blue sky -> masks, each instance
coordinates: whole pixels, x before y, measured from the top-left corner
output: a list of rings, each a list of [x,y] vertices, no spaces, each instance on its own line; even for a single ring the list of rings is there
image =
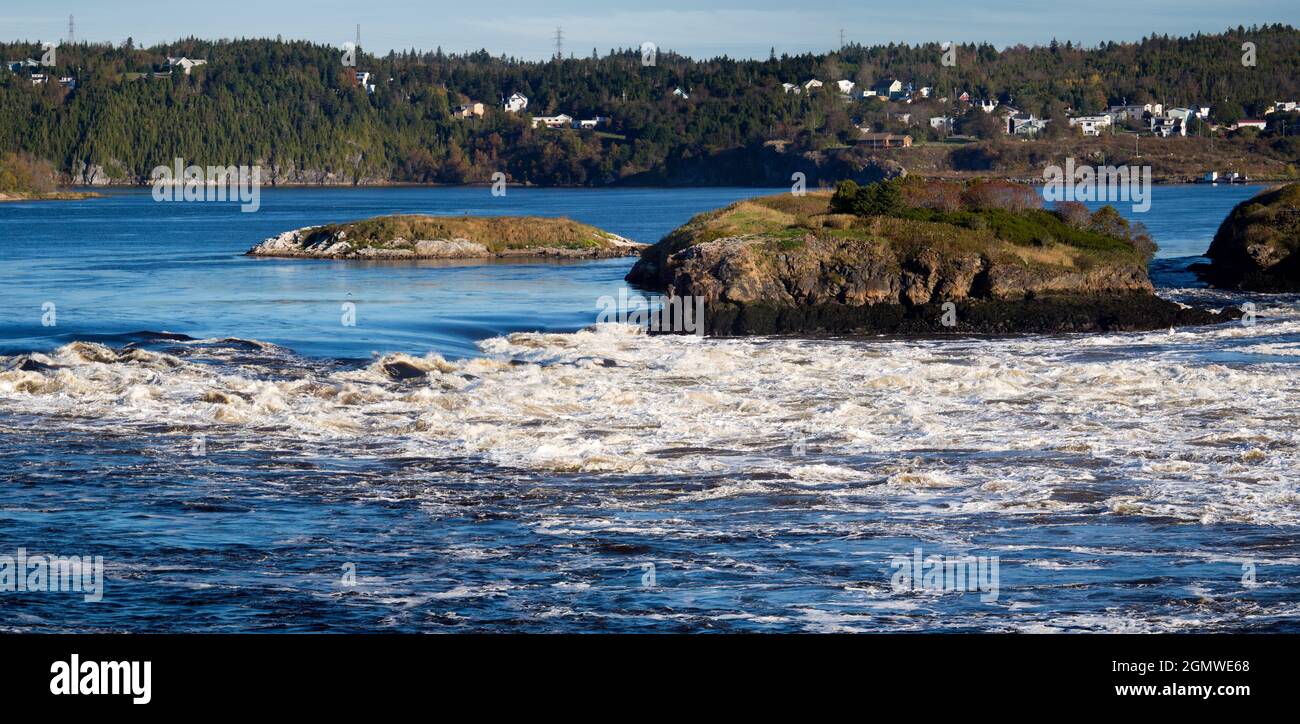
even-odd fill
[[[129,36],[146,45],[192,35],[205,38],[285,36],[337,45],[353,38],[355,24],[361,23],[363,46],[370,52],[409,48],[488,51],[528,58],[545,58],[553,51],[555,26],[564,27],[565,51],[587,56],[595,46],[602,54],[614,47],[635,47],[646,41],[696,57],[765,57],[772,46],[781,52],[825,51],[838,45],[841,27],[849,40],[869,45],[892,42],[989,41],[1000,47],[1019,43],[1043,44],[1054,38],[1092,44],[1104,40],[1133,40],[1153,32],[1174,35],[1277,22],[1300,26],[1300,0],[1100,0],[1071,4],[1038,0],[906,0],[867,3],[862,0],[740,0],[612,2],[605,0],[500,0],[445,2],[410,0],[272,0],[263,3],[118,0],[68,0],[50,4],[9,2],[0,13],[0,38],[7,40],[57,40],[66,36],[68,14],[75,14],[78,39],[120,42]]]

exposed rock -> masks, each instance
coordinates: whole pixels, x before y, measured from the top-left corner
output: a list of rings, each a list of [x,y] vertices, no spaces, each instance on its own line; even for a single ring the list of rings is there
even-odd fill
[[[1054,242],[1031,245],[1014,244],[996,237],[991,231],[960,229],[950,225],[885,217],[858,218],[814,213],[827,199],[794,200],[787,196],[746,201],[697,217],[645,252],[626,279],[640,286],[678,296],[704,298],[706,333],[718,335],[790,333],[973,333],[1112,331],[1150,329],[1183,324],[1206,324],[1235,317],[1186,308],[1156,297],[1146,270],[1145,257],[1120,241],[1111,249],[1080,248]]]
[[[1194,268],[1215,286],[1265,292],[1300,292],[1300,182],[1267,191],[1237,205],[1221,224],[1206,254],[1213,262],[1208,265],[1199,265]]]
[[[549,257],[583,259],[634,256],[647,246],[594,227],[563,218],[527,217],[446,217],[400,215],[381,217],[345,224],[306,227],[285,232],[265,240],[247,252],[252,256],[344,259],[465,259]]]

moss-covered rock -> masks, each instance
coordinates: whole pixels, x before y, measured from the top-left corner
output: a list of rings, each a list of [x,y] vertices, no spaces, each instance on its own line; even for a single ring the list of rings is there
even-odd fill
[[[1067,223],[1061,215],[1040,209],[972,208],[946,212],[920,207],[901,208],[889,216],[831,213],[828,193],[785,195],[746,200],[697,216],[645,251],[626,279],[640,286],[678,296],[703,297],[707,332],[714,334],[857,332],[905,333],[1103,331],[1132,330],[1211,322],[1232,318],[1184,308],[1155,296],[1147,271],[1148,250],[1128,239]]]
[[[1221,224],[1206,254],[1212,263],[1197,269],[1213,284],[1220,287],[1267,292],[1300,292],[1300,182],[1267,191],[1237,205]]]
[[[265,240],[247,253],[254,256],[347,259],[459,259],[533,257],[604,258],[634,256],[646,246],[594,227],[565,218],[396,215],[389,215],[353,222],[296,229]]]

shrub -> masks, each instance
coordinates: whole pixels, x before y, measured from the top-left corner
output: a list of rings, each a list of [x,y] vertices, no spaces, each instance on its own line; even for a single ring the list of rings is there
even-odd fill
[[[997,180],[992,181],[976,180],[967,186],[963,199],[967,207],[973,209],[1000,209],[1012,211],[1023,211],[1041,207],[1041,199],[1034,187]]]
[[[1091,212],[1084,203],[1076,201],[1063,201],[1055,204],[1053,211],[1063,221],[1073,228],[1080,229],[1088,228],[1091,220]]]
[[[830,202],[829,212],[837,214],[853,214],[859,190],[859,186],[853,180],[844,180],[837,183]]]

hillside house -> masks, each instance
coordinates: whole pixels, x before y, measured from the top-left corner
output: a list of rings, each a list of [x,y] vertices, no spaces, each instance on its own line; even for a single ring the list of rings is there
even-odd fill
[[[802,89],[798,85],[786,82],[782,84],[783,91],[787,94],[793,93],[797,95],[800,94]]]
[[[194,59],[183,57],[168,57],[167,62],[168,70],[179,68],[183,71],[185,75],[190,75],[192,68],[208,64],[205,59]]]
[[[544,126],[548,128],[563,128],[571,126],[574,120],[571,116],[563,113],[555,116],[537,116],[532,119],[532,127],[536,128],[540,126]]]
[[[903,95],[903,86],[902,82],[896,79],[883,79],[878,81],[873,85],[872,89],[875,95],[891,100],[895,100],[899,98]]]
[[[477,102],[471,102],[473,103],[458,105],[453,115],[461,118],[482,117],[485,113],[485,107],[483,103]]]
[[[840,93],[846,95],[851,95],[852,92],[856,84],[854,82],[847,80],[840,80],[835,82]]]
[[[680,87],[676,87],[673,92],[673,95],[680,98],[688,100],[690,96],[687,92]]]
[[[529,104],[529,99],[521,93],[515,92],[509,98],[504,101],[503,106],[504,111],[510,113],[516,113],[525,110]]]
[[[1071,128],[1079,128],[1084,136],[1099,136],[1104,128],[1109,128],[1112,124],[1112,116],[1104,114],[1101,115],[1081,116],[1068,119]]]
[[[903,148],[912,146],[913,138],[909,135],[902,135],[898,134],[869,132],[864,131],[858,142],[870,148]]]
[[[814,78],[807,81],[803,84],[803,89],[808,92],[810,92],[814,89],[823,87],[823,82]]]

